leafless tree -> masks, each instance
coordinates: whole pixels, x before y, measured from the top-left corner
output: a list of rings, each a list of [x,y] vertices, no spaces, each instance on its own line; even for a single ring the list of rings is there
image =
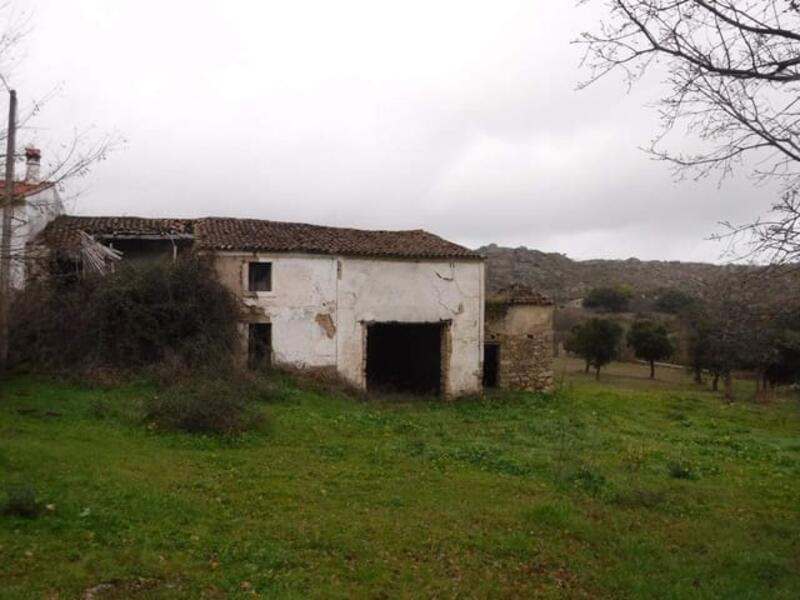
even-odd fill
[[[751,234],[749,251],[779,263],[796,262],[800,257],[800,240],[798,236],[798,191],[800,187],[800,0],[604,0],[609,14],[595,32],[584,33],[578,43],[586,44],[585,64],[590,71],[584,87],[613,71],[621,71],[630,87],[650,70],[665,75],[669,91],[658,103],[662,129],[646,148],[653,157],[670,162],[679,173],[702,177],[715,171],[725,178],[743,164],[758,182],[780,181],[785,194],[765,219],[743,227],[730,226],[730,234],[737,240],[743,233]],[[700,148],[691,152],[670,149],[669,135],[680,123],[699,139]],[[602,0],[579,0],[583,4]]]
[[[40,194],[50,187],[63,193],[67,181],[86,175],[97,162],[105,159],[108,153],[123,142],[117,134],[96,135],[91,129],[82,131],[75,129],[70,139],[52,148],[47,148],[49,159],[40,175],[40,184],[34,187],[13,186],[15,190],[11,198],[0,197],[0,215],[6,212],[11,214],[9,242],[0,245],[0,279],[0,370],[6,361],[8,321],[11,298],[10,278],[14,267],[27,261],[25,241],[18,233],[27,226],[27,212],[23,209],[27,194]],[[28,13],[20,12],[10,2],[0,4],[0,90],[8,93],[13,87],[13,74],[19,64],[19,58],[22,42],[30,30],[30,19]],[[58,88],[54,88],[51,92],[38,99],[23,102],[23,109],[15,120],[16,138],[17,142],[14,152],[14,161],[20,160],[35,119],[49,101],[56,97]],[[5,149],[8,131],[3,125],[0,129],[0,142]],[[3,151],[0,156],[4,162],[7,154]]]
[[[766,261],[773,267],[784,271],[786,267],[795,268],[800,261],[800,191],[796,188],[784,191],[780,200],[773,205],[769,214],[749,224],[741,225],[724,222],[726,229],[724,233],[715,235],[711,238],[728,242],[728,254],[734,256],[757,257]]]
[[[723,378],[725,399],[734,400],[733,375],[736,370],[741,370],[753,373],[757,384],[756,397],[763,400],[767,392],[766,384],[768,371],[779,359],[781,344],[787,333],[787,324],[792,323],[791,330],[796,328],[797,316],[800,312],[800,282],[796,278],[788,279],[770,272],[763,273],[746,266],[728,265],[713,277],[705,282],[702,288],[702,299],[693,305],[683,316],[688,327],[688,335],[693,338],[695,355],[691,358],[694,369],[707,369],[711,373],[714,389],[719,378]]]
[[[125,142],[118,133],[99,133],[90,127],[81,129],[75,127],[70,137],[47,149],[48,159],[40,179],[47,185],[63,190],[65,182],[87,175],[95,164],[105,159],[111,151],[120,147]],[[12,2],[0,2],[0,90],[6,92],[13,87],[14,74],[20,65],[24,40],[31,31],[30,13],[17,10]],[[17,132],[17,151],[14,159],[18,161],[24,157],[24,148],[29,141],[25,138],[38,129],[35,125],[36,117],[59,96],[62,86],[56,85],[43,95],[35,98],[27,98],[21,93],[22,106],[16,122]],[[7,129],[4,122],[0,119],[0,159],[5,160],[5,141],[7,137]]]

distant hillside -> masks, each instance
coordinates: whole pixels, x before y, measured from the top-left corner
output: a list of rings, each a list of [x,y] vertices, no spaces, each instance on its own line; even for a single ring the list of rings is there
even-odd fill
[[[493,244],[478,249],[487,259],[487,286],[492,292],[513,283],[522,283],[562,303],[581,298],[593,287],[618,284],[628,284],[638,292],[647,294],[666,287],[677,289],[692,294],[701,295],[703,286],[724,268],[714,264],[671,261],[642,261],[637,259],[617,260],[596,260],[576,261],[557,253],[547,253],[523,247],[515,248],[501,247]]]

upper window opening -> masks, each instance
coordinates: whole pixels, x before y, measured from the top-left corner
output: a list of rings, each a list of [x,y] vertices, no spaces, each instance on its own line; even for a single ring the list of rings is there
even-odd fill
[[[248,290],[255,292],[268,292],[272,290],[272,263],[266,262],[250,262],[248,272]]]

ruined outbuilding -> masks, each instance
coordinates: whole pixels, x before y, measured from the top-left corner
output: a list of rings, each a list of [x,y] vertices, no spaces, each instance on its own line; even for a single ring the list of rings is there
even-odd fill
[[[553,387],[553,327],[554,305],[551,300],[522,286],[511,286],[487,297],[485,317],[484,373],[483,383],[486,388],[496,387],[507,390],[530,391],[550,391]]]

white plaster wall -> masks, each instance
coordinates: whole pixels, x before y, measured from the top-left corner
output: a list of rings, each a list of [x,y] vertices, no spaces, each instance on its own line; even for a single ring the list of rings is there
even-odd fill
[[[479,391],[481,383],[483,336],[483,300],[484,294],[483,263],[478,261],[444,262],[345,258],[340,258],[341,264],[338,292],[337,328],[338,334],[338,370],[345,378],[359,387],[364,387],[364,345],[366,323],[386,321],[409,322],[434,322],[451,321],[451,347],[447,393],[455,396]]]
[[[409,322],[450,322],[451,345],[447,393],[454,396],[478,392],[481,384],[483,335],[484,265],[478,261],[446,262],[366,259],[312,255],[217,253],[216,264],[222,281],[237,292],[248,310],[248,320],[272,323],[273,361],[277,364],[295,367],[335,367],[341,376],[358,387],[366,386],[364,370],[366,323],[384,321]],[[247,293],[247,263],[256,260],[272,262],[272,292]],[[318,322],[317,317],[328,314],[334,326],[333,332]]]
[[[249,321],[272,322],[273,360],[275,364],[299,368],[316,367],[335,367],[341,376],[357,387],[365,387],[365,341],[367,323],[389,321],[413,323],[429,323],[450,322],[451,351],[448,358],[448,395],[456,396],[480,391],[483,354],[483,325],[484,265],[478,261],[443,262],[257,253],[229,253],[217,253],[216,263],[222,281],[238,294],[247,308]],[[247,292],[247,264],[253,261],[272,262],[272,292]],[[328,317],[333,329],[318,322]]]
[[[51,187],[28,197],[26,202],[27,240],[25,241],[30,241],[44,229],[47,224],[58,216],[64,213],[64,206],[55,187]]]
[[[257,254],[218,256],[216,268],[225,270],[224,281],[230,286],[234,286],[248,310],[251,320],[272,323],[273,364],[299,368],[314,367],[336,367],[336,350],[335,331],[333,335],[315,320],[322,315],[330,315],[330,319],[335,323],[336,302],[336,258],[323,256],[299,256],[264,254]],[[247,292],[248,262],[263,261],[272,263],[272,292]]]
[[[1,224],[6,210],[11,210],[11,234],[10,251],[11,255],[10,280],[12,289],[17,289],[21,288],[24,281],[24,253],[25,243],[27,236],[26,232],[27,228],[24,224],[24,207],[20,206],[14,206],[10,208],[4,207],[0,208],[0,222]],[[2,248],[3,234],[2,228],[0,228],[0,248]]]
[[[522,305],[509,305],[505,318],[505,332],[511,334],[539,333],[544,329],[551,330],[553,326],[554,310],[554,306],[549,305],[545,306],[520,304]]]
[[[11,264],[11,287],[19,290],[24,285],[26,268],[26,245],[53,219],[64,212],[64,208],[56,189],[52,187],[26,197],[25,203],[12,207]],[[4,208],[0,208],[0,220],[2,216]],[[2,238],[2,231],[0,231],[0,241]]]

